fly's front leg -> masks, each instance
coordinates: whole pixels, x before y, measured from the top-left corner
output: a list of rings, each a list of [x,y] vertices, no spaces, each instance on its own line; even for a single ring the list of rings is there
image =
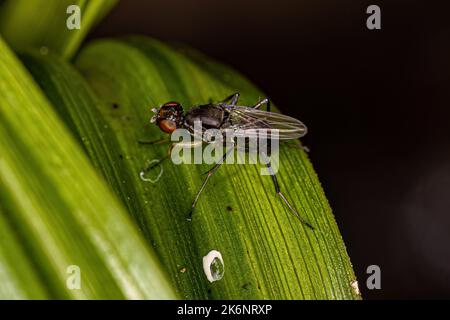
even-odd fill
[[[266,98],[262,100],[252,107],[252,108],[256,109],[260,109],[261,106],[265,104],[266,104],[266,111],[269,112],[270,112],[270,100],[267,98]]]
[[[138,140],[139,145],[140,144],[153,145],[159,144],[168,143],[170,142],[170,138],[164,137],[159,139],[148,141],[142,140]]]
[[[209,170],[206,174],[206,176],[202,185],[197,193],[196,197],[195,197],[190,210],[188,214],[187,220],[190,221],[192,220],[192,215],[199,198],[208,182],[210,178],[226,160],[226,159],[229,155],[234,150],[234,146],[233,146],[226,152],[220,161],[215,164],[213,168]]]
[[[169,149],[168,154],[168,156],[171,156],[171,153],[172,151],[175,147],[183,149],[193,149],[198,147],[202,145],[204,141],[200,140],[195,140],[193,141],[185,142],[181,142],[173,143]]]
[[[150,179],[145,177],[146,174],[151,171],[155,168],[161,165],[164,161],[170,157],[171,152],[173,148],[173,143],[168,149],[168,150],[167,154],[163,157],[159,159],[155,159],[150,162],[140,173],[140,179],[146,182],[151,182],[153,183],[157,181],[161,175],[162,173],[162,168],[161,166],[161,171],[156,180]],[[150,144],[161,143],[159,142],[148,142],[144,144]]]
[[[272,179],[275,189],[276,193],[283,201],[288,207],[293,215],[302,223],[313,230],[314,230],[314,227],[306,220],[300,216],[300,215],[294,208],[287,199],[281,191],[279,185],[277,178],[273,169],[271,165],[270,161],[267,161],[267,168]],[[263,156],[268,160],[266,155],[262,153],[262,157]]]
[[[222,101],[220,102],[225,103],[231,102],[228,104],[231,106],[235,106],[237,103],[239,99],[240,95],[240,93],[236,92],[228,97]]]
[[[155,168],[163,163],[163,162],[171,157],[172,150],[176,147],[185,148],[194,148],[202,144],[202,141],[195,141],[193,142],[186,143],[182,142],[176,143],[172,143],[168,149],[166,155],[162,158],[151,161],[140,173],[140,176],[142,180],[146,181],[150,180],[146,178],[145,177],[146,174]],[[160,140],[156,140],[156,142],[147,142],[144,144],[152,144],[161,143]],[[162,141],[165,142],[167,141]]]

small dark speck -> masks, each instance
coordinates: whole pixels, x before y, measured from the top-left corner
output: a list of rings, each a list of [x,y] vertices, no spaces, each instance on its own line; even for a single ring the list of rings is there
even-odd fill
[[[233,211],[233,208],[229,205],[225,208],[229,211]]]
[[[209,289],[207,291],[208,295],[211,295],[212,291],[213,290]]]
[[[249,283],[245,283],[242,287],[243,288],[241,289],[248,290],[251,285],[250,281]]]
[[[119,158],[122,159],[123,159],[123,155],[121,154],[119,154]]]
[[[113,103],[112,106],[114,109],[118,109],[119,107],[120,106],[116,103]]]

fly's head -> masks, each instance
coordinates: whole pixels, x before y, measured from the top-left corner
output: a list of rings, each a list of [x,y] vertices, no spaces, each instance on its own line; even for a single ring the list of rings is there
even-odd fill
[[[156,123],[160,129],[162,131],[166,133],[171,133],[181,126],[183,119],[183,107],[177,102],[168,102],[164,104],[158,109],[153,107],[152,111],[156,114],[150,120],[151,123]]]

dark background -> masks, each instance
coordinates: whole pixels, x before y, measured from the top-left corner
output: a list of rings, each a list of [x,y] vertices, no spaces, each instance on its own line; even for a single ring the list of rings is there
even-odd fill
[[[310,155],[329,199],[356,271],[364,298],[450,298],[450,163],[450,21],[448,7],[435,1],[278,0],[274,1],[252,0],[151,0],[127,0],[121,2],[90,37],[116,36],[131,33],[147,34],[166,41],[183,42],[239,70],[259,86],[286,113],[304,121],[310,130],[303,142],[311,148]],[[382,30],[366,29],[366,9],[371,3],[381,6]],[[367,290],[365,283],[367,278],[366,267],[372,264],[380,265],[382,290]]]

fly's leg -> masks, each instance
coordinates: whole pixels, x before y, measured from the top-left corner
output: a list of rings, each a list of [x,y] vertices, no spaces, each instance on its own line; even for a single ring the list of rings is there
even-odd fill
[[[266,98],[262,100],[252,107],[252,108],[256,109],[260,109],[261,106],[265,104],[266,104],[266,111],[269,112],[270,112],[270,100],[267,98]]]
[[[156,179],[154,179],[146,178],[146,174],[158,166],[161,165],[162,162],[168,158],[166,155],[165,157],[151,161],[140,173],[139,176],[142,181],[146,182],[150,182],[154,183],[160,179],[158,178],[162,175],[163,169],[162,165],[161,167],[161,171],[158,175]]]
[[[222,163],[224,163],[226,159],[229,155],[234,149],[234,147],[232,147],[226,152],[220,161],[215,164],[213,168],[208,171],[202,185],[197,193],[196,197],[195,197],[190,210],[188,214],[187,220],[190,221],[192,220],[192,216],[193,212],[201,194],[202,193],[210,178],[218,169],[220,167]]]
[[[171,154],[171,152],[174,146],[174,144],[172,144],[169,148],[166,155],[163,157],[159,159],[154,160],[148,165],[140,172],[140,178],[144,181],[148,181],[145,177],[146,174],[158,166],[162,164],[165,160],[169,158]],[[167,142],[166,139],[160,139],[162,140],[157,140],[153,141],[145,142],[144,141],[143,144],[156,144],[160,143]],[[139,143],[143,143],[141,142],[139,142]]]
[[[239,99],[240,95],[240,93],[236,92],[228,97],[222,101],[220,102],[225,103],[226,103],[230,102],[230,106],[235,106],[237,103]]]
[[[159,159],[153,161],[149,164],[140,172],[140,176],[142,180],[146,181],[145,175],[152,170],[158,166],[161,165],[162,162],[168,158],[168,155],[165,156]],[[138,144],[153,145],[167,143],[171,141],[165,137],[163,138],[162,138],[150,141],[138,140]],[[172,147],[169,148],[169,154],[168,152],[169,155],[172,148]]]
[[[149,141],[139,140],[138,141],[139,144],[153,145],[165,143],[169,143],[170,141],[170,139],[165,137],[158,139]]]
[[[172,150],[177,146],[184,148],[194,148],[204,143],[200,140],[201,141],[197,141],[186,143],[181,142],[177,143],[172,143],[170,147],[168,149],[167,154],[163,157],[154,161],[142,170],[140,174],[142,179],[144,175],[158,166],[163,162],[171,157]],[[147,142],[144,142],[144,144],[156,144],[160,143],[167,142],[167,139],[163,139],[164,141],[159,140]]]
[[[281,191],[279,185],[277,178],[273,169],[271,165],[269,160],[267,163],[267,168],[271,177],[277,194],[283,201],[288,207],[293,215],[302,223],[313,230],[314,230],[314,228],[308,221],[301,217],[299,213],[297,212],[284,195]],[[263,155],[266,159],[267,158],[264,153]]]

